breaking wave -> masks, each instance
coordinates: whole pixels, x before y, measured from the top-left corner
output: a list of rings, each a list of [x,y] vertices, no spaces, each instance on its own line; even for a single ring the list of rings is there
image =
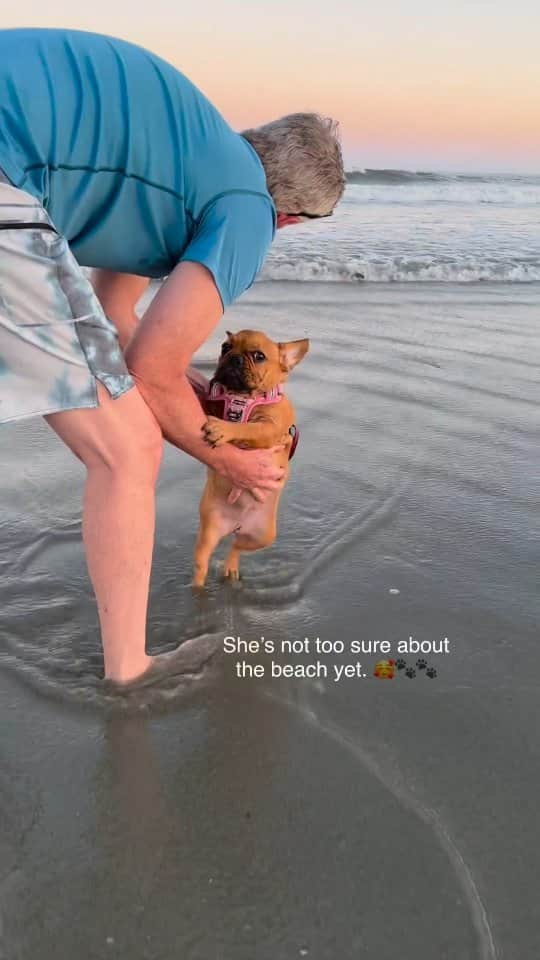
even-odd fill
[[[347,181],[352,184],[379,184],[383,185],[421,183],[464,183],[479,184],[490,183],[494,184],[515,183],[534,186],[540,186],[540,175],[478,174],[456,174],[425,171],[411,171],[396,169],[375,169],[368,168],[360,170],[346,171]]]
[[[515,283],[540,282],[540,259],[528,261],[499,261],[493,262],[463,258],[452,261],[445,261],[434,258],[416,259],[397,257],[383,261],[372,262],[358,258],[350,258],[340,261],[320,256],[293,260],[278,255],[266,261],[260,280],[285,281],[291,280],[302,281],[339,282],[357,283],[366,281],[373,282],[450,282],[465,283],[484,282]]]
[[[540,176],[513,176],[447,175],[436,173],[420,172],[416,173],[397,170],[366,170],[347,173],[346,200],[350,203],[373,203],[418,205],[423,204],[496,204],[508,206],[540,206]]]

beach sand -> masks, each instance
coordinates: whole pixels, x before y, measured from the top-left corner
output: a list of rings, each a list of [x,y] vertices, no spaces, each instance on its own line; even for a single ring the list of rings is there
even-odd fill
[[[190,671],[139,695],[114,696],[103,689],[96,616],[85,570],[79,519],[82,468],[38,420],[2,429],[0,675],[0,957],[4,960],[173,960],[353,960],[489,960],[540,956],[536,907],[540,852],[537,800],[540,783],[538,645],[538,423],[540,340],[537,285],[373,285],[260,283],[231,310],[199,360],[207,373],[224,329],[261,328],[276,339],[311,338],[311,352],[289,381],[302,435],[281,506],[279,538],[273,549],[244,559],[242,583],[222,585],[216,558],[206,594],[193,598],[189,585],[198,500],[205,476],[201,465],[168,448],[159,484],[157,533],[150,613],[150,648],[157,652],[188,641]],[[351,642],[388,641],[395,659],[398,642],[448,643],[446,653],[424,655],[437,676],[397,670],[393,681],[372,676],[379,654],[348,655]],[[343,641],[343,655],[234,655],[222,651],[225,636],[247,639]],[[318,661],[329,666],[327,679],[272,678],[271,661],[304,665]],[[238,658],[265,666],[263,679],[238,679],[235,667]],[[332,666],[358,662],[366,676],[334,681]],[[405,653],[408,667],[419,655]]]

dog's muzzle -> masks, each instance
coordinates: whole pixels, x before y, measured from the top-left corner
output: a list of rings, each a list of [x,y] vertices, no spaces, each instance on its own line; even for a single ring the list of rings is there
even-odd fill
[[[245,381],[244,376],[244,364],[242,356],[234,355],[218,368],[214,379],[221,383],[230,390],[242,392],[250,392],[250,388]]]

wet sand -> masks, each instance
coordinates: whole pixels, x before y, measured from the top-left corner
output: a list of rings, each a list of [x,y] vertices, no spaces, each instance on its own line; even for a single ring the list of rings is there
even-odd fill
[[[540,842],[536,811],[540,782],[538,646],[539,376],[538,286],[282,284],[258,284],[228,313],[222,328],[260,327],[277,339],[311,336],[312,352],[291,378],[289,393],[297,409],[302,436],[281,508],[279,541],[270,551],[246,558],[240,585],[222,585],[216,561],[204,596],[190,595],[190,559],[204,474],[203,467],[168,448],[160,481],[150,634],[152,651],[188,642],[187,674],[136,695],[117,697],[103,690],[95,613],[86,577],[78,517],[82,470],[44,425],[37,422],[2,429],[0,675],[0,959],[68,960],[113,957],[123,960],[295,960],[353,960],[489,960],[540,955],[540,933],[535,915]],[[241,680],[235,676],[235,656],[221,652],[225,635],[257,641],[262,635],[279,645],[285,639],[389,641],[394,655],[398,641],[449,641],[449,653],[425,656],[438,675],[396,673],[390,682],[372,676],[380,655],[253,657],[267,668],[263,679]],[[317,680],[273,679],[267,675],[272,661],[341,663],[361,661],[366,678]],[[200,354],[206,372],[222,330]]]

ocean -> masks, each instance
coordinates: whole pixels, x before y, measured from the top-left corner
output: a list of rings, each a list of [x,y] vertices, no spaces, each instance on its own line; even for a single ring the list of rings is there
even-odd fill
[[[333,218],[279,231],[262,273],[261,279],[348,282],[440,281],[445,282],[528,282],[540,280],[540,176],[451,174],[392,170],[363,170],[349,173],[345,194]]]

